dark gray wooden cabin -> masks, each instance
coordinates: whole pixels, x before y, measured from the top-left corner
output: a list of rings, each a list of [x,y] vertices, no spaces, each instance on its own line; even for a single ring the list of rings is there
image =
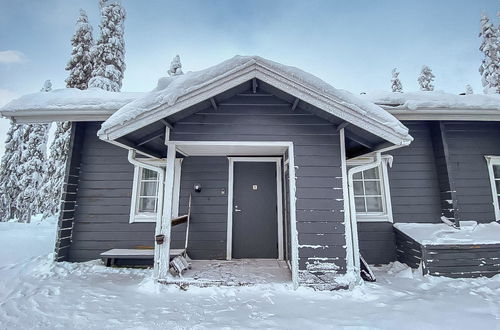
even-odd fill
[[[295,284],[327,289],[349,285],[342,275],[359,270],[359,252],[370,264],[386,264],[399,258],[393,222],[438,223],[443,216],[458,224],[460,220],[492,221],[498,218],[498,198],[492,188],[491,163],[484,156],[500,156],[500,116],[458,117],[448,120],[444,116],[426,115],[411,116],[382,105],[385,109],[337,90],[311,75],[258,57],[237,57],[205,71],[208,80],[201,83],[197,75],[175,78],[187,83],[182,94],[167,94],[169,81],[160,81],[158,89],[133,102],[127,101],[112,115],[86,115],[84,109],[74,110],[71,143],[56,250],[57,260],[78,262],[99,258],[100,253],[113,248],[134,248],[155,247],[155,271],[160,279],[166,263],[161,258],[172,248],[181,248],[184,243],[185,226],[170,227],[170,218],[187,211],[188,198],[192,196],[192,216],[188,254],[193,259],[270,258],[287,260]],[[141,162],[164,174],[164,182],[157,182],[156,216],[144,217],[136,212],[140,203],[151,206],[151,196],[140,192],[152,174],[140,167]],[[2,114],[23,122],[68,119],[68,113],[39,116],[21,105],[2,108]],[[165,235],[168,245],[154,243],[157,234]],[[188,81],[198,85],[190,90]],[[400,122],[389,113],[405,120]]]

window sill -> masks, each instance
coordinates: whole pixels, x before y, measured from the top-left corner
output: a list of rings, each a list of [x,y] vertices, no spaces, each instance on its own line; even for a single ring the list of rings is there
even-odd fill
[[[130,218],[130,223],[153,223],[157,221],[157,216],[146,216],[136,215],[131,217]]]
[[[393,222],[387,215],[381,216],[372,216],[366,215],[368,216],[362,215],[364,216],[357,216],[356,218],[357,222],[384,222],[393,223]]]

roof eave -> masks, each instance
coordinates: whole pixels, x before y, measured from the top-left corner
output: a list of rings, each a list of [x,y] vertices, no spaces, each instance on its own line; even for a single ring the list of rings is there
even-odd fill
[[[106,110],[87,109],[71,110],[46,110],[34,109],[32,110],[28,109],[21,111],[1,111],[0,116],[10,119],[14,122],[22,124],[25,123],[45,123],[65,121],[105,121],[118,109]]]
[[[386,110],[398,119],[401,120],[430,120],[471,121],[500,121],[500,110],[490,109],[457,109],[435,108],[424,108],[418,109],[396,108],[385,106],[381,107]]]

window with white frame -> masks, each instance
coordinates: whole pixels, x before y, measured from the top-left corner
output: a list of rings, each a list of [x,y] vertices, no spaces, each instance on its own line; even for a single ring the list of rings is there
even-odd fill
[[[500,156],[486,156],[488,164],[488,169],[490,178],[493,201],[494,208],[495,212],[495,220],[500,220]]]
[[[132,217],[131,222],[135,221],[140,222],[155,221],[157,217],[158,207],[159,176],[158,173],[152,170],[141,167],[135,167],[134,184],[134,188],[132,208],[131,213]]]
[[[388,221],[392,222],[392,214],[389,187],[387,171],[387,165],[388,158],[385,158],[378,167],[353,174],[353,190],[356,213],[356,217],[358,221]],[[352,160],[348,162],[348,166],[353,167],[369,163],[373,161],[371,158]]]
[[[160,181],[158,172],[138,166],[134,168],[134,176],[132,198],[130,214],[130,223],[137,222],[155,222],[160,215],[161,209],[164,185]],[[180,184],[182,159],[176,159],[174,164],[175,172],[174,179],[172,212],[173,218],[178,215],[180,192]],[[160,165],[163,161],[151,161],[142,160],[154,166]]]

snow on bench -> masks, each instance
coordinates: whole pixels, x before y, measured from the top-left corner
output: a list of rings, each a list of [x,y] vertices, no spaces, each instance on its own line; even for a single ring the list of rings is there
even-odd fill
[[[117,259],[150,260],[154,260],[154,249],[112,249],[99,254],[106,265],[107,266],[114,266]],[[185,249],[170,249],[170,257],[171,259],[183,253]]]

